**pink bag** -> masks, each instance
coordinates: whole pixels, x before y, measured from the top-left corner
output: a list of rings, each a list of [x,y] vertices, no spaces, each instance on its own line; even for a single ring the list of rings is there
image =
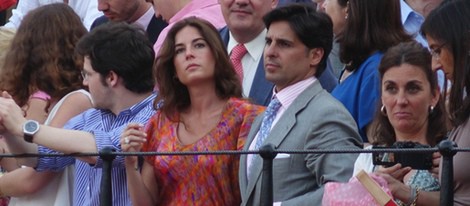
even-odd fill
[[[352,177],[348,183],[330,182],[325,185],[324,193],[322,203],[323,206],[370,206],[389,205],[389,204],[378,204],[374,198],[371,194],[356,177]],[[393,202],[391,192],[388,187],[386,180],[378,176],[373,174],[368,174],[380,187],[389,197],[390,205],[394,205]]]

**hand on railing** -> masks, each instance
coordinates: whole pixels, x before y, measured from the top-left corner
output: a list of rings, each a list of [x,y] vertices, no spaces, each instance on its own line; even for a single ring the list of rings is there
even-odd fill
[[[143,146],[143,145],[146,141],[147,134],[146,136],[146,134],[143,130],[144,125],[136,123],[130,123],[126,128],[123,133],[122,133],[120,142],[121,144],[121,148],[123,152],[139,152]],[[138,158],[135,156],[127,156],[126,159],[126,165],[131,165],[135,166],[137,164]]]

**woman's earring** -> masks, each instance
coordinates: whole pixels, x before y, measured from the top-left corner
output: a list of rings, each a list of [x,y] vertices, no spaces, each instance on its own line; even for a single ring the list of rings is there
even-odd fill
[[[345,19],[348,19],[348,14],[346,14],[345,17]]]
[[[434,106],[430,106],[429,109],[429,113],[430,115],[433,114],[434,110]]]
[[[383,104],[380,110],[382,115],[387,116],[387,112],[385,107]]]

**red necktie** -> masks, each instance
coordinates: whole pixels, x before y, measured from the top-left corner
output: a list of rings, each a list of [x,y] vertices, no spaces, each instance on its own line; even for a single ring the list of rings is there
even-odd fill
[[[230,59],[231,60],[235,70],[241,81],[243,80],[243,70],[242,61],[241,61],[243,57],[247,52],[247,51],[246,47],[242,44],[238,44],[233,48],[231,52]]]

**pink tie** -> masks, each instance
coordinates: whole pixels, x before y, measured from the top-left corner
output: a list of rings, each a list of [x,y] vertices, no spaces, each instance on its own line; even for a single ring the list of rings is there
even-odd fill
[[[235,70],[241,81],[243,80],[243,68],[242,63],[241,61],[243,57],[247,52],[247,51],[246,47],[242,44],[238,44],[232,49],[230,57],[231,60]]]

